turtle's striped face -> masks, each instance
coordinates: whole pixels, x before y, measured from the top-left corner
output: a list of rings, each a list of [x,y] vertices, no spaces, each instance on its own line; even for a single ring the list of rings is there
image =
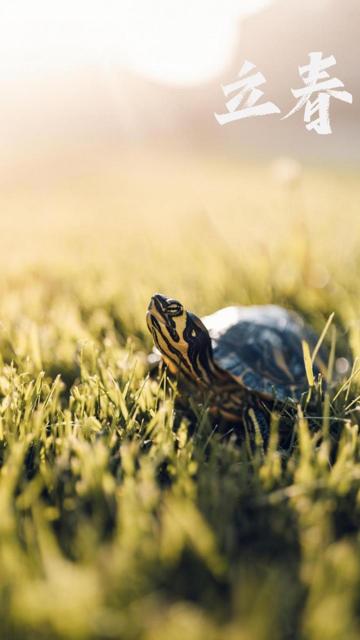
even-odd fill
[[[165,362],[173,372],[179,370],[187,377],[199,383],[209,384],[213,375],[214,364],[212,358],[212,350],[210,336],[205,326],[198,317],[184,309],[180,302],[156,293],[151,299],[146,317],[148,327],[153,337],[155,345],[161,353]]]

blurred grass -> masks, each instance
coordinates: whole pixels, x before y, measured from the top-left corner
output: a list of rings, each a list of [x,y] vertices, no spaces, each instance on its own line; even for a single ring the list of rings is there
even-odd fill
[[[300,411],[295,423],[295,447],[290,455],[279,455],[275,419],[268,452],[251,452],[215,428],[200,405],[195,423],[173,405],[178,391],[171,380],[148,377],[146,355],[152,345],[143,318],[150,294],[158,290],[178,298],[199,315],[227,304],[277,303],[298,310],[320,333],[331,313],[335,311],[337,368],[360,357],[360,258],[359,173],[307,168],[279,177],[274,168],[188,155],[168,157],[154,153],[151,158],[135,154],[59,174],[53,169],[2,184],[0,234],[0,613],[0,638],[22,639],[77,638],[260,640],[264,639],[355,640],[360,634],[359,500],[360,492],[358,385],[356,374],[338,394],[339,384],[323,402],[323,433],[314,433]]]

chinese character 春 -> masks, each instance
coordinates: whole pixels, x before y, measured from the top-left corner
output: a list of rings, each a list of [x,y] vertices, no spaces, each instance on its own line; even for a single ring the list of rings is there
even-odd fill
[[[280,109],[272,102],[268,101],[257,105],[258,100],[264,95],[264,92],[257,88],[266,82],[265,78],[262,73],[258,72],[247,75],[255,66],[252,62],[245,61],[239,74],[240,79],[222,87],[223,92],[226,97],[235,92],[237,93],[226,102],[227,113],[221,114],[213,113],[220,126],[234,121],[252,116],[266,115],[276,113],[280,113]],[[239,109],[240,105],[243,108]]]
[[[330,125],[329,115],[330,97],[336,98],[344,102],[352,103],[352,95],[348,92],[344,90],[338,90],[345,86],[338,78],[331,78],[327,72],[326,69],[336,64],[336,58],[332,55],[326,58],[322,58],[322,52],[310,52],[310,64],[299,67],[299,73],[305,83],[305,87],[296,90],[292,89],[292,93],[294,97],[299,99],[294,108],[286,115],[282,119],[287,118],[305,106],[304,117],[304,121],[308,130],[314,130],[320,134],[330,134],[332,131]],[[316,94],[315,99],[311,100],[312,94]]]

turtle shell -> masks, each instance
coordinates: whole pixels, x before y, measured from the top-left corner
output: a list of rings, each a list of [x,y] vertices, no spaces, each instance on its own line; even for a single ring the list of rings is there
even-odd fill
[[[307,341],[312,350],[317,342],[317,336],[297,314],[275,305],[264,305],[266,306],[230,307],[222,309],[201,319],[210,333],[215,361],[219,367],[230,373],[232,377],[248,390],[259,394],[267,398],[276,398],[282,401],[292,398],[297,401],[303,392],[307,390],[308,386],[303,355],[302,340]],[[325,376],[327,360],[326,350],[321,348],[313,368],[315,376],[320,372]]]

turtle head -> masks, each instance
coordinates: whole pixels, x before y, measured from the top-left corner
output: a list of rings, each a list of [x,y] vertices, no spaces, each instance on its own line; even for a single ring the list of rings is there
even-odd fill
[[[212,378],[213,362],[211,340],[207,329],[198,317],[185,309],[179,301],[156,293],[151,299],[146,316],[147,324],[156,345],[165,361],[173,372],[179,370],[188,378],[194,380],[198,383],[209,384]]]

